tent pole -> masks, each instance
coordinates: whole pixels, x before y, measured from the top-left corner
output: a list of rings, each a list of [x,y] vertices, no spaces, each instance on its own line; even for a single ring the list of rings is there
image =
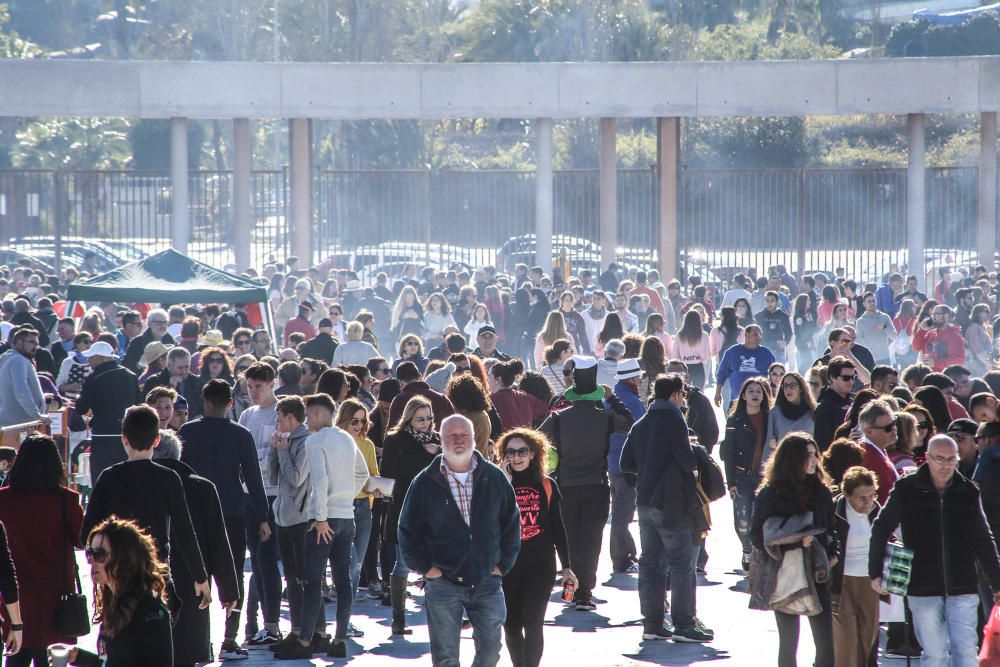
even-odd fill
[[[274,319],[269,298],[261,303],[265,327],[268,332],[271,339],[272,347],[272,351],[276,357],[278,354],[278,344]]]

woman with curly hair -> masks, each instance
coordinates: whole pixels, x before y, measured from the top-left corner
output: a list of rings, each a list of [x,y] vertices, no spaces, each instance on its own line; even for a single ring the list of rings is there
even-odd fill
[[[489,443],[492,429],[489,413],[493,408],[489,395],[478,379],[469,373],[454,375],[447,385],[445,393],[454,406],[456,412],[468,418],[473,423],[474,438],[477,450],[488,460],[493,460],[489,448]]]
[[[96,526],[90,533],[85,551],[94,587],[94,620],[101,624],[98,638],[99,652],[104,661],[96,654],[75,647],[71,652],[70,663],[86,667],[126,667],[136,665],[151,667],[173,667],[173,653],[170,616],[166,608],[168,567],[158,560],[153,539],[133,522],[112,516]]]
[[[775,453],[766,466],[763,482],[758,492],[750,533],[756,558],[770,558],[765,550],[764,527],[767,520],[773,517],[784,519],[808,512],[812,514],[812,527],[817,533],[802,538],[801,545],[802,549],[819,548],[826,552],[831,567],[835,567],[842,555],[835,527],[833,496],[826,484],[824,471],[819,465],[819,449],[813,437],[803,433],[792,433],[781,440]],[[815,666],[820,667],[834,667],[832,608],[829,584],[825,581],[815,584],[821,610],[818,615],[808,617],[815,647]],[[795,666],[799,629],[799,616],[771,606],[769,600],[761,600],[751,596],[751,609],[773,609],[779,636],[779,665]],[[783,558],[788,558],[798,544],[782,545]],[[765,566],[754,563],[753,572]]]
[[[821,457],[821,465],[831,489],[839,490],[841,482],[845,473],[849,468],[862,465],[864,453],[864,448],[856,442],[847,438],[838,438],[833,441]]]
[[[557,485],[547,474],[548,441],[544,434],[527,428],[516,428],[505,433],[496,444],[496,459],[502,461],[502,469],[510,478],[521,515],[521,546],[515,565],[502,580],[507,614],[504,624],[506,643],[513,665],[520,667],[538,667],[543,651],[543,622],[556,571],[556,552],[563,567],[562,578],[574,590],[578,582],[569,562],[566,535],[560,512],[561,497]]]
[[[203,384],[212,379],[222,379],[231,385],[235,384],[231,359],[220,346],[210,346],[200,350],[200,377]]]

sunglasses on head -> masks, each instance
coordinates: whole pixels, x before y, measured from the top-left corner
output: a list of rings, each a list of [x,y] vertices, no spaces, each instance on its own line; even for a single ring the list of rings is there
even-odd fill
[[[107,560],[109,553],[107,550],[101,547],[95,547],[87,546],[84,551],[88,562],[102,564]]]

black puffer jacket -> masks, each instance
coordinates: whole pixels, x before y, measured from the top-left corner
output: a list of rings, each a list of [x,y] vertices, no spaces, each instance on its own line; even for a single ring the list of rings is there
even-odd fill
[[[978,593],[976,563],[985,571],[992,590],[1000,590],[1000,559],[980,501],[980,493],[975,484],[956,472],[950,484],[941,495],[934,486],[926,462],[914,473],[896,481],[885,505],[880,512],[872,528],[872,538],[869,554],[869,576],[874,579],[882,576],[886,545],[896,527],[901,525],[903,544],[914,552],[908,595],[913,596],[952,596]]]
[[[384,538],[387,542],[395,544],[397,540],[397,528],[405,497],[413,479],[435,459],[436,454],[428,452],[423,445],[404,429],[385,436],[383,443],[383,456],[380,470],[383,476],[396,480],[391,500],[390,512],[386,519],[384,529]],[[436,435],[434,441],[428,444],[440,445],[440,440]]]
[[[814,429],[814,438],[820,451],[824,452],[834,439],[835,430],[845,421],[846,412],[853,400],[853,393],[843,397],[828,386],[821,392],[814,415],[815,422]]]

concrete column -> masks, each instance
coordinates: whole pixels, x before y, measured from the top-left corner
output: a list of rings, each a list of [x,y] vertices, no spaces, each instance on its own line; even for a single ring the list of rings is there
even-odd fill
[[[536,149],[537,159],[535,189],[535,218],[536,252],[535,263],[547,273],[551,271],[553,263],[552,248],[553,220],[553,184],[552,151],[553,119],[549,118],[536,119],[537,144]]]
[[[191,237],[191,225],[189,205],[187,119],[175,117],[171,119],[170,149],[171,161],[171,184],[172,188],[171,205],[171,238],[173,248],[182,253],[187,253],[189,241]]]
[[[251,265],[251,241],[253,233],[252,202],[252,149],[250,120],[245,118],[233,119],[234,147],[233,154],[234,178],[233,237],[236,264],[242,272]]]
[[[300,266],[309,267],[312,263],[312,241],[311,237],[312,215],[312,170],[311,119],[297,118],[289,120],[289,133],[290,159],[289,163],[291,218],[291,232],[293,236],[292,252],[300,259]]]
[[[908,156],[907,179],[907,227],[908,249],[908,270],[910,274],[915,275],[921,288],[925,287],[924,255],[925,251],[925,117],[923,113],[908,114]]]
[[[678,254],[678,202],[680,151],[680,119],[675,117],[658,119],[657,152],[659,171],[659,192],[660,196],[659,219],[659,263],[661,278],[665,283],[679,275],[677,262]]]
[[[608,265],[616,261],[617,235],[617,164],[616,141],[616,118],[602,118],[600,122],[599,209],[599,241],[601,248],[601,269],[606,269]]]
[[[994,257],[996,245],[997,175],[997,112],[983,112],[981,116],[979,170],[977,244],[979,262],[992,272],[997,263]]]

